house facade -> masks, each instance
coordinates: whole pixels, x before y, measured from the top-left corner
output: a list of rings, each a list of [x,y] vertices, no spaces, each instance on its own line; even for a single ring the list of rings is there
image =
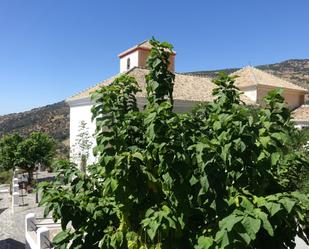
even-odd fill
[[[115,78],[124,73],[129,75],[135,77],[142,91],[137,94],[138,105],[141,107],[146,103],[146,86],[145,77],[148,73],[146,66],[146,61],[151,49],[149,42],[145,41],[119,54],[119,64],[120,70],[119,74],[107,79],[88,89],[71,97],[66,100],[70,107],[70,148],[75,146],[81,121],[86,122],[89,134],[93,135],[95,131],[95,123],[92,119],[91,109],[94,103],[91,100],[91,94],[101,87],[111,84]],[[247,105],[256,106],[263,105],[263,98],[268,91],[279,87],[283,89],[283,94],[290,109],[302,108],[305,96],[309,91],[296,85],[252,67],[246,67],[233,74],[239,76],[236,80],[236,84],[244,93],[241,97],[242,101]],[[173,91],[174,103],[174,110],[177,112],[183,112],[190,111],[196,104],[213,100],[212,91],[215,87],[210,78],[183,74],[175,73],[174,92]],[[309,124],[309,115],[300,120],[295,120],[298,126],[302,127]],[[175,72],[175,61],[176,53],[174,52],[170,58],[170,70]],[[91,152],[87,163],[94,163],[95,159]],[[95,144],[94,137],[91,144]]]

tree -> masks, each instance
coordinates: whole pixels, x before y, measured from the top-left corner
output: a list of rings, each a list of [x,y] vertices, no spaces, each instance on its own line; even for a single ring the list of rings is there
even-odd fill
[[[37,165],[40,164],[45,166],[49,166],[54,155],[55,143],[53,139],[47,135],[41,132],[32,132],[27,138],[23,140],[18,144],[17,149],[15,154],[17,163],[20,168],[28,172],[28,181],[30,184],[33,178],[33,173]]]
[[[295,191],[297,187],[295,180],[300,169],[309,165],[308,160],[301,151],[294,151],[291,145],[294,130],[289,111],[279,90],[272,91],[265,99],[266,107],[254,112],[240,101],[240,93],[234,84],[234,78],[223,74],[213,81],[217,87],[213,92],[215,100],[196,109],[194,113],[177,114],[173,112],[173,89],[174,75],[168,71],[169,57],[172,52],[172,45],[151,40],[152,48],[148,62],[149,73],[146,77],[148,101],[144,110],[138,111],[135,95],[139,90],[136,79],[125,74],[116,79],[113,83],[98,90],[93,96],[94,103],[93,112],[96,122],[96,146],[94,150],[99,159],[97,164],[89,167],[89,175],[82,172],[68,162],[61,162],[58,166],[56,182],[42,184],[43,196],[41,204],[46,204],[45,215],[51,212],[55,221],[61,219],[62,230],[53,240],[55,248],[127,248],[131,249],[160,248],[230,249],[237,248],[294,248],[295,244],[294,239],[296,234],[304,238],[303,226],[306,222],[304,216],[309,206],[308,197]]]
[[[76,162],[79,162],[81,170],[85,172],[86,170],[86,166],[89,156],[89,152],[92,145],[91,138],[87,124],[84,120],[82,120],[79,125],[78,133],[76,138],[75,143],[72,149],[73,160]]]
[[[15,133],[16,134],[7,135],[3,136],[0,141],[0,169],[3,170],[8,170],[13,169],[19,166],[18,161],[18,159],[16,155],[18,144],[22,141],[22,137]]]

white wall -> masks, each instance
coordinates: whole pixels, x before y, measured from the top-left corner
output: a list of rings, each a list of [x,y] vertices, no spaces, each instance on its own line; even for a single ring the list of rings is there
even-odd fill
[[[254,89],[252,89],[248,90],[250,89],[246,90],[242,90],[244,91],[244,95],[245,95],[251,100],[255,102],[257,101],[257,92],[256,88]]]
[[[80,123],[82,121],[86,121],[88,129],[90,135],[92,135],[92,147],[89,153],[88,164],[96,163],[96,159],[93,155],[92,149],[95,145],[95,140],[94,136],[96,126],[94,122],[91,121],[92,117],[91,108],[92,108],[92,104],[90,100],[86,99],[87,100],[79,100],[73,103],[69,103],[70,107],[70,148],[72,153],[72,147],[73,149],[76,142],[76,138],[78,134]],[[193,107],[199,103],[197,102],[191,101],[175,100],[174,105],[174,112],[181,113],[191,111]],[[146,98],[138,98],[137,100],[139,108],[142,109],[146,102]],[[71,152],[71,159],[75,159],[74,158]],[[79,165],[81,162],[74,161]]]
[[[127,66],[127,59],[130,58],[130,69],[134,68],[132,67],[137,67],[139,62],[139,54],[138,50],[135,51],[121,58],[120,59],[120,73],[122,73],[128,71]]]
[[[76,142],[76,138],[78,134],[79,128],[81,121],[85,121],[87,124],[88,131],[92,138],[91,142],[94,148],[95,142],[94,134],[95,130],[95,122],[91,122],[92,116],[91,109],[93,104],[89,103],[84,105],[71,106],[70,109],[70,148],[71,150]],[[95,157],[93,156],[92,149],[91,149],[87,163],[90,164],[95,162]],[[80,163],[78,162],[74,162],[78,164]],[[72,155],[71,153],[71,157],[72,159]]]

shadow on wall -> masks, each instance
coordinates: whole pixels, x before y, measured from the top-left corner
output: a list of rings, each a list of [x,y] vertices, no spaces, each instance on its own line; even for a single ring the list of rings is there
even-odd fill
[[[6,210],[8,208],[1,208],[0,210],[0,214]],[[1,246],[0,248],[1,249]]]
[[[0,240],[0,249],[25,249],[25,244],[20,242],[13,239],[12,239],[8,238],[10,239]]]

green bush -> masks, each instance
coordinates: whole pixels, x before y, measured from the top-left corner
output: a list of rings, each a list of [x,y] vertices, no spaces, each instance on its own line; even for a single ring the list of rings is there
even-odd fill
[[[304,215],[308,210],[309,204],[307,196],[296,192],[299,171],[309,164],[308,160],[301,151],[293,151],[293,138],[296,132],[290,119],[290,113],[279,90],[272,91],[266,98],[266,107],[255,111],[241,104],[240,93],[234,85],[234,78],[221,74],[214,82],[217,87],[213,92],[215,100],[196,109],[193,114],[178,114],[173,112],[173,93],[174,76],[168,69],[169,57],[173,49],[170,44],[151,40],[153,48],[148,59],[149,73],[146,77],[147,89],[147,103],[143,111],[138,110],[135,96],[139,89],[135,79],[125,74],[116,79],[112,84],[97,91],[92,98],[95,102],[93,113],[97,124],[95,153],[99,160],[96,165],[88,166],[89,175],[78,170],[74,164],[64,161],[59,163],[55,182],[42,184],[43,196],[41,204],[46,204],[45,214],[52,213],[54,220],[61,220],[63,230],[53,240],[55,248],[78,248],[181,249],[219,249],[252,248],[256,249],[275,248],[294,248],[296,235],[303,237],[303,226],[306,222]]]
[[[3,136],[0,140],[0,170],[2,169],[6,170],[10,169],[12,170],[18,168],[27,171],[29,184],[33,181],[33,173],[36,167],[39,163],[45,166],[49,166],[52,159],[54,155],[54,149],[55,143],[53,139],[44,133],[40,132],[32,132],[27,138],[23,138],[17,134],[11,134]]]
[[[0,174],[0,184],[9,184],[11,183],[13,174],[11,170],[6,170],[8,171],[1,171]]]

